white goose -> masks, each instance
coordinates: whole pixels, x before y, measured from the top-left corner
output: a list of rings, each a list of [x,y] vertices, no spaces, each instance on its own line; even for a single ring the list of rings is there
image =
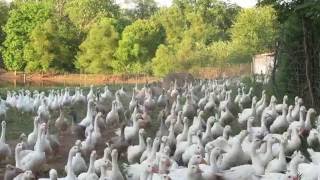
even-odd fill
[[[116,149],[115,149],[111,151],[113,152],[111,154],[112,162],[112,168],[110,176],[110,179],[115,180],[124,180],[124,178],[121,172],[120,171],[118,163],[118,153]]]
[[[275,120],[278,115],[277,111],[276,110],[276,104],[277,100],[275,96],[272,96],[270,100],[269,106],[267,108],[266,107],[262,113],[262,117],[265,117],[265,122],[267,126],[271,125],[271,123]]]
[[[89,103],[90,99],[91,101],[95,99],[95,95],[93,91],[93,85],[90,85],[90,90],[88,94],[87,95],[87,100]]]
[[[139,144],[134,146],[129,146],[127,152],[127,158],[129,163],[132,164],[138,162],[142,154],[146,148],[145,140],[144,140],[143,136],[145,133],[144,129],[140,129],[139,132]]]
[[[97,145],[100,140],[101,142],[102,136],[101,132],[98,122],[99,122],[99,118],[103,117],[102,116],[102,113],[100,112],[98,112],[94,120],[93,124],[94,128],[92,132],[92,142],[93,140],[92,144],[95,145]]]
[[[96,174],[100,174],[101,173],[101,169],[104,164],[106,164],[106,168],[109,169],[107,168],[111,168],[111,162],[109,158],[109,157],[111,154],[111,149],[108,147],[107,146],[104,150],[104,152],[103,157],[99,159],[94,162],[94,166]]]
[[[69,151],[67,165],[67,176],[62,179],[67,180],[77,180],[77,177],[74,172],[73,169],[72,162],[73,164],[73,158],[80,149],[79,150],[77,146],[73,146]]]
[[[107,114],[106,119],[106,124],[111,126],[112,125],[117,125],[119,122],[119,116],[117,108],[117,103],[116,101],[112,101],[112,107],[111,111]]]
[[[96,151],[92,151],[90,157],[90,161],[88,171],[84,173],[81,173],[78,177],[79,180],[98,180],[99,178],[95,172],[94,163],[96,159]]]
[[[146,140],[146,145],[147,143],[145,151],[143,152],[140,158],[140,163],[141,163],[148,158],[148,155],[149,157],[152,151],[152,140],[149,136]]]
[[[6,142],[5,133],[6,135],[6,123],[7,122],[3,121],[1,123],[2,128],[0,140],[0,160],[7,159],[11,156],[11,150],[9,146]]]
[[[293,110],[292,111],[292,116],[295,121],[298,121],[299,119],[300,108],[303,103],[303,102],[302,98],[296,97],[295,98],[295,105]]]
[[[236,180],[234,179],[243,180],[254,179],[255,177],[255,175],[263,175],[264,173],[264,167],[256,151],[261,144],[261,140],[257,139],[256,139],[252,141],[251,152],[252,165],[250,164],[242,165],[234,167],[233,167],[229,170],[224,171],[220,173],[217,174],[223,178],[221,179],[228,180]]]
[[[305,106],[301,106],[299,112],[299,121],[295,121],[290,124],[288,130],[289,131],[291,131],[293,129],[304,129],[305,127],[305,113],[307,112]]]
[[[244,109],[242,112],[238,114],[239,118],[238,121],[241,125],[245,125],[246,124],[248,119],[250,118],[248,117],[254,117],[252,118],[257,119],[256,116],[256,97],[253,97],[252,101],[252,105],[251,108]]]
[[[28,140],[27,138],[28,145],[32,147],[36,144],[38,133],[38,129],[39,117],[37,116],[35,117],[34,118],[34,127],[32,132],[28,135]]]
[[[217,148],[212,149],[210,153],[210,163],[209,165],[201,164],[200,163],[199,167],[203,173],[202,172],[203,179],[208,180],[216,180],[218,178],[216,174],[217,173],[220,171],[220,167],[219,169],[217,160],[219,155],[223,152],[221,148],[215,147]]]
[[[20,174],[14,178],[12,179],[15,180],[33,180],[35,177],[32,172],[33,171],[28,170]]]
[[[94,114],[94,106],[95,104],[93,100],[89,99],[88,101],[87,108],[87,112],[86,117],[78,124],[83,127],[87,127],[92,123]]]
[[[75,145],[77,148],[79,152],[76,152],[76,154],[72,156],[72,161],[71,166],[74,174],[77,176],[81,173],[87,171],[88,168],[85,161],[82,156],[80,151],[81,149],[81,141],[79,140],[78,139],[75,143]],[[68,164],[67,167],[65,168],[68,168]]]
[[[288,98],[288,97],[286,94],[283,98],[283,100],[282,104],[277,104],[276,106],[276,110],[278,113],[282,112],[282,108],[289,105],[287,104]]]
[[[23,170],[31,170],[32,172],[36,172],[40,170],[39,167],[41,167],[46,161],[45,149],[44,145],[45,131],[46,126],[45,124],[41,124],[39,130],[37,138],[37,141],[35,146],[34,151],[28,151],[28,153],[23,153],[26,151],[22,151],[20,152],[18,157],[15,158],[21,163],[18,163],[22,166],[20,168]]]
[[[282,133],[287,130],[287,129],[289,126],[289,122],[287,120],[287,112],[288,106],[285,104],[284,104],[281,106],[282,110],[282,114],[275,119],[275,120],[270,127],[271,134],[272,133]]]
[[[315,109],[311,108],[307,111],[307,113],[305,123],[305,127],[303,128],[307,131],[310,131],[312,129],[313,123],[312,124],[311,119],[313,119],[315,114],[316,114],[316,113]]]
[[[241,165],[247,163],[248,159],[247,155],[246,155],[241,146],[242,143],[248,132],[244,130],[240,132],[239,136],[234,139],[232,145],[230,149],[227,153],[223,154],[221,162],[220,167],[222,170],[228,169],[235,166]]]
[[[101,99],[102,101],[111,100],[113,97],[113,95],[111,91],[110,91],[108,86],[105,86],[104,89],[104,91],[101,95]]]
[[[283,137],[282,139],[281,137],[280,142],[280,149],[279,153],[278,158],[274,159],[271,161],[270,161],[266,167],[266,173],[280,173],[286,171],[287,165],[285,154],[285,150],[286,142]]]

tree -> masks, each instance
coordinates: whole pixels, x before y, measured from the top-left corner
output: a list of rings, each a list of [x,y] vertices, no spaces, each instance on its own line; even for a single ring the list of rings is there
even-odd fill
[[[3,30],[2,30],[7,21],[8,17],[8,13],[9,9],[8,5],[5,0],[0,0],[0,68],[3,65],[2,60],[2,53],[1,55],[2,44],[5,38],[5,34],[4,34]]]
[[[158,47],[164,40],[164,31],[161,25],[151,20],[138,20],[125,28],[122,34],[122,38],[119,42],[119,46],[115,54],[117,61],[114,62],[114,67],[117,72],[132,72],[147,71],[142,67],[149,63],[150,63],[152,58],[153,58]]]
[[[163,76],[169,73],[173,72],[177,69],[179,69],[179,65],[176,60],[175,54],[175,50],[173,47],[169,47],[162,44],[158,46],[155,57],[152,60],[152,66],[153,74],[156,76]]]
[[[70,71],[74,70],[74,58],[77,48],[78,43],[76,39],[77,34],[76,29],[67,19],[57,19],[54,17],[49,19],[44,23],[37,26],[31,33],[30,38],[30,42],[26,46],[24,50],[24,58],[27,63],[26,67],[26,71],[32,72],[37,71],[45,72],[52,71],[57,72]]]
[[[7,22],[4,28],[4,32],[6,33],[6,37],[4,42],[3,55],[5,65],[8,70],[23,70],[26,64],[23,53],[25,46],[29,41],[29,34],[37,25],[42,23],[46,21],[50,16],[51,11],[51,7],[45,3],[31,2],[28,2],[17,5],[15,9],[12,9],[9,13],[9,17]]]
[[[108,73],[112,72],[112,68],[111,63],[114,59],[113,55],[117,46],[119,35],[116,30],[115,26],[116,23],[114,19],[106,18],[101,18],[98,23],[93,24],[86,39],[80,46],[80,51],[77,56],[77,60],[76,65],[78,69],[82,70],[87,73]]]
[[[153,21],[158,22],[162,25],[165,31],[166,35],[166,44],[174,44],[179,43],[182,39],[183,33],[186,29],[186,22],[185,18],[181,12],[176,6],[171,6],[173,7],[162,9],[152,17],[151,18]]]
[[[241,47],[246,47],[246,52],[252,55],[258,53],[263,53],[271,51],[274,49],[277,36],[278,35],[277,26],[278,28],[276,11],[271,7],[260,7],[256,8],[244,9],[239,13],[232,28],[231,27],[232,40],[235,45]]]
[[[150,17],[155,13],[158,11],[157,3],[153,0],[133,0],[133,4],[135,7],[131,9],[125,10],[128,12],[126,12],[131,18],[135,20],[140,19],[146,19]]]
[[[66,13],[74,24],[83,31],[86,31],[90,29],[90,25],[93,24],[95,19],[99,16],[103,17],[118,18],[119,14],[119,7],[115,2],[114,0],[71,0],[67,2],[65,11]]]

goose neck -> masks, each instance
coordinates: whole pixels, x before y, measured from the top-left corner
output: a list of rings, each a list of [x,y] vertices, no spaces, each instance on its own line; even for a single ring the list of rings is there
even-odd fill
[[[287,116],[287,112],[288,113],[286,108],[283,108],[282,112],[282,116],[285,117]]]
[[[0,140],[1,142],[5,142],[5,137],[6,127],[4,126],[2,126],[2,128]]]
[[[280,143],[279,159],[280,161],[285,162],[286,162],[285,153],[285,147],[284,143]]]
[[[114,155],[112,157],[112,171],[119,170],[118,161],[118,157]]]
[[[72,169],[72,164],[73,152],[69,152],[67,164],[67,169],[68,167],[67,172],[67,176],[74,175],[73,168]]]
[[[125,130],[125,126],[122,126],[121,128],[120,139],[122,142],[125,141],[125,136],[124,132]]]
[[[215,150],[212,150],[210,157],[210,165],[212,169],[212,170],[216,171],[218,168],[217,162],[218,154],[214,152],[213,151]]]
[[[95,158],[96,157],[92,156],[90,158],[89,168],[88,169],[88,173],[94,173],[95,172],[94,165]]]
[[[15,164],[16,162],[15,166],[18,168],[22,167],[21,166],[21,162],[19,154],[20,154],[21,150],[21,149],[16,148],[15,151]]]
[[[304,113],[301,111],[300,110],[299,117],[299,121],[300,123],[304,123]]]
[[[175,138],[174,131],[174,125],[172,124],[169,129],[169,133],[168,137],[171,138]]]
[[[223,138],[226,140],[230,139],[229,138],[229,133],[226,129],[224,132],[223,130]]]
[[[34,150],[39,152],[43,152],[44,150],[44,146],[43,148],[44,144],[44,140],[45,136],[44,138],[45,134],[44,136],[43,132],[44,134],[43,130],[40,130],[37,135],[37,138],[36,143],[34,147]]]
[[[192,143],[192,133],[190,131],[188,134],[187,141],[188,145],[191,145]]]
[[[146,146],[144,139],[142,134],[139,134],[139,144],[141,148],[145,148]]]
[[[101,177],[102,179],[106,177],[107,177],[107,170],[105,166],[104,165],[100,167]]]
[[[211,133],[211,126],[209,122],[208,121],[206,128],[205,134],[208,135],[212,134]]]
[[[295,176],[298,175],[298,164],[299,164],[297,160],[295,159],[293,159],[289,164],[289,168],[288,168],[290,173]]]

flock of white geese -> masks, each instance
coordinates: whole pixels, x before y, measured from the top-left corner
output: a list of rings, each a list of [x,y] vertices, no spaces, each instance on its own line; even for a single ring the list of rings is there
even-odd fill
[[[268,97],[265,91],[261,91],[261,97],[253,96],[253,88],[246,87],[238,80],[227,80],[212,80],[188,82],[181,86],[174,81],[167,90],[155,84],[147,84],[139,89],[137,84],[129,95],[123,88],[113,92],[107,86],[102,90],[98,90],[92,86],[86,95],[81,88],[67,88],[45,92],[23,90],[7,92],[7,96],[0,100],[0,114],[3,119],[7,119],[9,109],[13,108],[22,113],[29,113],[34,114],[34,128],[32,132],[21,135],[20,140],[12,150],[6,142],[6,121],[2,121],[2,130],[0,140],[0,161],[4,162],[13,155],[16,165],[6,165],[4,180],[55,179],[74,180],[156,180],[160,179],[185,180],[214,180],[218,179],[233,180],[249,180],[253,179],[280,180],[291,179],[320,180],[320,172],[320,139],[316,111],[312,108],[307,109],[303,104],[303,100],[296,96],[293,105],[288,104],[289,98],[285,95],[282,102],[278,102],[275,96]],[[39,178],[43,166],[47,165],[47,159],[55,156],[62,140],[49,132],[55,129],[59,134],[68,131],[78,138],[70,149],[68,157],[65,161],[65,173],[59,173],[54,169],[50,170],[47,178]],[[78,122],[68,119],[65,113],[67,109],[82,103],[87,107],[85,116]],[[97,157],[98,143],[105,145],[103,157]],[[113,129],[117,129],[113,137],[105,137],[105,132]],[[53,116],[54,112],[59,113],[58,117]]]

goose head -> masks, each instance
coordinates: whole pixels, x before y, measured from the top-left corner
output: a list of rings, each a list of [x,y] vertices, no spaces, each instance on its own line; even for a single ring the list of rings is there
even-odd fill
[[[314,108],[310,108],[307,113],[309,113],[309,115],[315,115],[316,113],[316,112]]]
[[[307,161],[306,160],[305,156],[299,151],[295,151],[292,156],[292,160],[290,161],[296,161],[300,163]]]
[[[253,150],[257,150],[261,145],[261,144],[264,142],[259,139],[254,139],[252,142],[252,148]]]
[[[253,91],[253,88],[251,86],[248,93],[248,95],[251,95]]]
[[[96,159],[97,157],[97,152],[95,150],[91,152],[90,157],[91,158],[92,158]]]
[[[201,175],[203,171],[200,169],[198,165],[192,165],[188,167],[188,173],[187,171],[188,178],[186,179],[197,179],[201,178]]]
[[[58,179],[58,175],[56,170],[55,169],[51,169],[49,172],[49,174],[50,180],[57,180]]]
[[[159,173],[159,168],[157,166],[153,165],[150,163],[148,163],[145,168],[144,171],[145,171],[144,174],[148,174],[149,175],[150,174]]]
[[[241,143],[248,134],[248,131],[246,130],[242,130],[239,134],[239,139]]]
[[[2,128],[5,129],[6,127],[6,123],[7,122],[3,121],[1,123]]]
[[[231,133],[232,131],[231,126],[230,125],[226,125],[224,128],[223,133],[223,137],[227,139]]]
[[[207,163],[201,155],[197,154],[196,154],[194,155],[190,158],[190,159],[188,163],[188,166],[193,165],[203,164],[207,164]]]
[[[277,102],[277,98],[275,96],[271,96],[270,104],[275,104]]]
[[[28,170],[24,172],[23,175],[23,179],[26,180],[30,180],[35,179],[35,177],[33,173],[31,172],[33,171]]]
[[[189,122],[187,117],[184,117],[183,120],[183,124],[186,124],[184,125],[189,126]]]
[[[143,129],[139,129],[139,132],[138,132],[140,136],[144,136],[145,134],[145,130]]]
[[[110,154],[111,156],[111,149],[108,147],[107,146],[104,150],[104,157],[106,160],[109,156]]]
[[[283,98],[283,102],[286,103],[288,100],[288,95],[285,95]]]
[[[257,102],[257,97],[255,95],[252,99],[252,105],[254,105],[255,106]]]

